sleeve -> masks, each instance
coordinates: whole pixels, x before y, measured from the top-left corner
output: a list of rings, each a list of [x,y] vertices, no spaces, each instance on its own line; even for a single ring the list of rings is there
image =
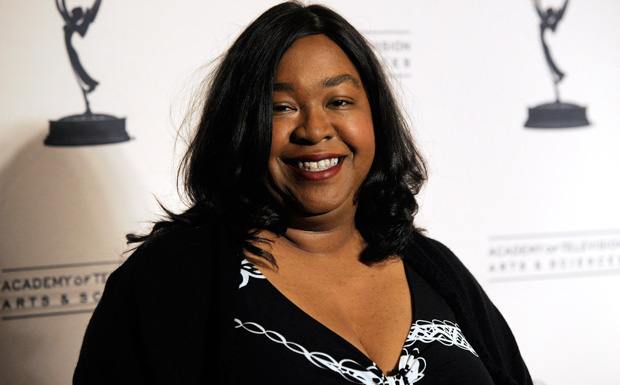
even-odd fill
[[[207,369],[207,347],[219,344],[216,333],[208,333],[216,312],[208,312],[212,291],[212,270],[206,257],[208,245],[184,234],[172,234],[141,246],[108,278],[104,292],[87,328],[73,380],[74,385],[95,384],[203,384]]]
[[[77,385],[88,384],[130,384],[139,385],[151,383],[151,379],[147,377],[144,349],[139,337],[138,326],[138,319],[131,286],[130,268],[126,263],[109,276],[104,292],[87,328],[72,382]]]

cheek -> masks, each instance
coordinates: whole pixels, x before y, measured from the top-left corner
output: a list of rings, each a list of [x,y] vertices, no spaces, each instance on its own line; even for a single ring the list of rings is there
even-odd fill
[[[365,159],[371,158],[371,162],[374,157],[375,149],[375,136],[373,124],[371,118],[363,119],[360,123],[359,121],[356,137],[356,139],[358,150]]]
[[[366,172],[367,174],[370,170],[374,161],[376,147],[375,146],[374,133],[371,133],[371,135],[369,135],[369,138],[365,144],[366,146],[366,150],[367,154],[366,158],[366,164],[367,162],[366,168],[367,168]]]
[[[279,180],[282,173],[281,167],[282,165],[279,159],[282,153],[283,148],[287,145],[288,141],[286,130],[276,124],[273,125],[269,160],[268,163],[268,170],[270,179],[277,184],[278,180]]]
[[[375,147],[375,134],[374,127],[371,110],[369,105],[367,105],[363,117],[360,118],[359,124],[361,128],[360,131],[360,140],[365,149],[370,152],[374,155]]]
[[[271,147],[270,152],[270,157],[277,157],[280,152],[284,146],[288,143],[288,137],[286,125],[282,123],[274,123],[272,129]]]
[[[359,137],[358,148],[359,153],[358,154],[361,158],[360,166],[365,178],[372,167],[373,162],[374,162],[376,146],[375,145],[375,139],[373,127],[371,124],[368,129],[364,130]]]

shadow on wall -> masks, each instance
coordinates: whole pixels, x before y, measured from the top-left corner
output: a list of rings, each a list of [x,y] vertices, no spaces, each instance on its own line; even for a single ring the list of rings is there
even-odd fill
[[[139,212],[132,203],[142,192],[141,186],[134,186],[140,179],[133,175],[120,145],[81,147],[47,147],[42,144],[45,133],[41,133],[25,144],[0,172],[0,259],[4,268],[7,264],[6,258],[11,258],[11,267],[41,263],[71,263],[89,260],[114,257],[120,251],[113,246],[132,225],[133,213]],[[124,247],[122,242],[117,247]]]
[[[35,266],[121,260],[125,247],[124,234],[134,228],[136,219],[140,218],[145,207],[145,189],[125,156],[126,147],[132,144],[85,147],[44,147],[43,142],[45,131],[28,141],[0,171],[0,269]],[[89,314],[79,314],[6,321],[0,319],[0,383],[40,385],[70,382]]]

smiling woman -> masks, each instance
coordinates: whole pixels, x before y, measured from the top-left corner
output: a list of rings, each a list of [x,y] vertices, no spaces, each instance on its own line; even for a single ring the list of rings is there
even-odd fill
[[[87,330],[74,379],[75,384],[402,384],[532,384],[509,327],[469,272],[445,246],[422,235],[414,225],[417,194],[425,178],[425,168],[389,86],[386,75],[365,38],[340,16],[326,7],[288,2],[269,9],[249,26],[233,44],[214,73],[201,118],[181,169],[190,207],[182,213],[167,212],[169,218],[155,224],[149,235],[127,237],[142,244],[108,280],[107,287]]]

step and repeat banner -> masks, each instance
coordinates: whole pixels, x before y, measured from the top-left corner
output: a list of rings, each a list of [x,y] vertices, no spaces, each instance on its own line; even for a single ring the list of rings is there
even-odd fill
[[[510,323],[537,385],[620,384],[617,368],[620,307],[620,176],[620,3],[614,0],[406,1],[327,0],[322,3],[334,8],[365,34],[386,62],[431,172],[422,194],[418,224],[453,250],[473,272]],[[223,3],[210,1],[26,0],[0,2],[0,297],[0,384],[69,384],[87,322],[102,293],[108,275],[126,258],[125,233],[144,231],[160,213],[156,199],[173,208],[182,208],[176,193],[175,168],[185,144],[177,135],[205,76],[217,58],[252,19],[277,2],[240,0]],[[175,303],[161,304],[174,313]]]

